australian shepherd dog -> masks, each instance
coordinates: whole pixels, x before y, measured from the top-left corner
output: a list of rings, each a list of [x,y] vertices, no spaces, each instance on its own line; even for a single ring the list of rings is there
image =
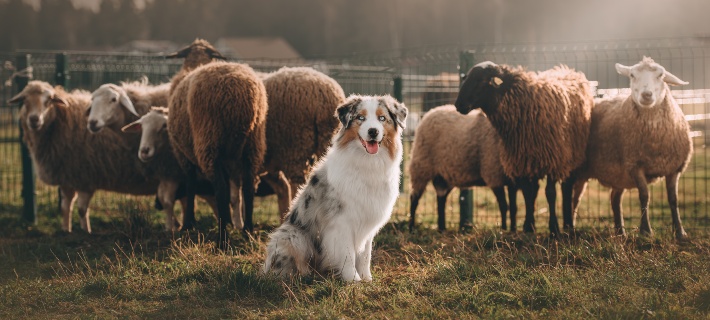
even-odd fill
[[[321,274],[332,273],[346,281],[372,281],[372,275],[370,269],[373,238],[389,219],[399,191],[400,173],[400,163],[402,159],[402,144],[401,137],[408,111],[405,106],[389,96],[366,96],[352,95],[335,111],[341,124],[325,157],[318,163],[292,203],[289,213],[282,225],[270,234],[264,271],[285,277],[310,274],[314,272]]]

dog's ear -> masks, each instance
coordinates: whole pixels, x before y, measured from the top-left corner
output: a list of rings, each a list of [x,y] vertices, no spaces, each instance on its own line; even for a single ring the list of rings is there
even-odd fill
[[[347,99],[344,103],[337,107],[335,116],[338,117],[344,128],[348,128],[357,114],[357,106],[361,103],[362,99],[360,96],[352,96]]]
[[[408,114],[408,110],[404,104],[399,101],[388,95],[383,97],[385,104],[386,105],[391,118],[403,129],[405,128],[406,118]]]

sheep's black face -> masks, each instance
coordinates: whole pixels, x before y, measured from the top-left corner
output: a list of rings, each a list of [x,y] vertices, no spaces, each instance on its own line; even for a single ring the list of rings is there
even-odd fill
[[[455,105],[458,111],[463,114],[466,114],[473,109],[481,108],[486,114],[495,113],[497,108],[496,98],[503,84],[501,67],[487,60],[471,68],[463,80]]]

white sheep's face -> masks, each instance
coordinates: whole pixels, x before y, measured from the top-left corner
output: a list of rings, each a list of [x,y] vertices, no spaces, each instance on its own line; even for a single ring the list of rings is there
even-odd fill
[[[122,125],[126,122],[124,109],[138,116],[132,103],[123,88],[112,84],[104,84],[92,93],[92,99],[90,108],[88,110],[87,128],[93,133],[97,133],[107,126]]]
[[[616,68],[618,73],[630,78],[630,86],[632,99],[638,106],[650,108],[655,106],[664,101],[668,92],[666,84],[673,85],[684,85],[689,83],[683,81],[674,75],[666,71],[664,67],[656,63],[650,58],[645,57],[642,61],[633,66],[628,67],[617,63]]]
[[[149,162],[164,145],[167,140],[167,122],[168,116],[161,112],[153,110],[143,116],[139,119],[129,124],[122,128],[122,131],[127,132],[141,132],[141,137],[138,154],[139,159],[143,162]]]
[[[35,131],[39,131],[49,126],[56,119],[56,108],[67,108],[67,103],[56,95],[54,90],[51,86],[42,84],[33,80],[23,91],[11,99],[8,103],[20,103],[22,106],[20,113],[23,120],[29,129]]]

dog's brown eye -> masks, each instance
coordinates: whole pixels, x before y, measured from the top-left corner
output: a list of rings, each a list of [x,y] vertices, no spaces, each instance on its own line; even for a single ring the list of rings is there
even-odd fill
[[[387,119],[383,116],[380,116],[378,117],[379,121],[383,122]]]

